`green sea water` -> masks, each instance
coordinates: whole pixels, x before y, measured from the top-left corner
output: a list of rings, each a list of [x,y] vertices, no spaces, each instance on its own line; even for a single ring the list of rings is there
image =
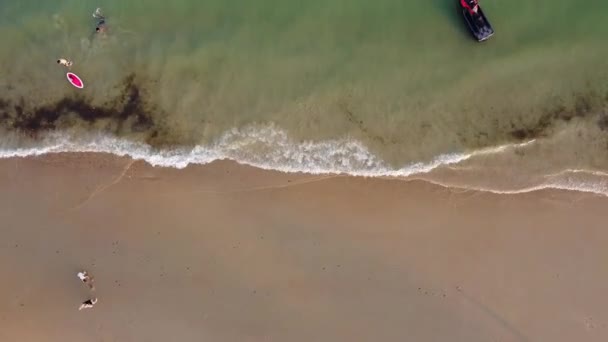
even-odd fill
[[[163,148],[182,146],[214,146],[230,132],[230,149],[243,158],[253,158],[260,163],[273,149],[277,132],[291,144],[322,144],[329,141],[357,141],[374,159],[367,164],[393,169],[449,154],[464,154],[537,139],[539,146],[519,148],[507,164],[536,174],[569,169],[608,170],[608,57],[608,1],[543,0],[480,1],[497,34],[480,45],[470,37],[455,0],[412,1],[408,0],[310,0],[88,1],[0,1],[0,84],[5,135],[46,131],[68,131],[75,135],[98,131]],[[85,89],[79,90],[68,85],[64,69],[54,62],[61,57],[74,60],[72,70],[85,80]],[[108,32],[104,37],[94,34],[95,20],[91,14],[99,6],[107,18]],[[300,163],[328,156],[306,155],[322,152],[304,150]],[[482,154],[478,167],[493,162]],[[332,156],[337,164],[344,164],[339,153]],[[14,139],[3,148],[16,148]],[[78,103],[65,106],[66,97]]]

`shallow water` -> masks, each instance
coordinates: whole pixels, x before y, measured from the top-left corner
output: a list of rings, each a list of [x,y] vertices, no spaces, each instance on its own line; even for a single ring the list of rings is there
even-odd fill
[[[3,155],[31,153],[45,143],[57,150],[100,150],[115,152],[134,147],[125,141],[101,147],[97,132],[151,145],[182,157],[182,163],[229,158],[263,167],[306,172],[344,172],[356,174],[404,176],[448,162],[461,163],[466,159],[467,170],[478,170],[486,188],[500,179],[514,189],[541,184],[546,175],[567,170],[608,171],[608,45],[607,2],[596,0],[586,2],[586,7],[573,0],[504,1],[484,0],[481,4],[497,32],[490,41],[478,45],[468,34],[454,1],[343,0],[177,1],[67,1],[43,2],[29,1],[0,2],[0,75],[3,139]],[[74,59],[73,69],[86,83],[82,91],[68,85],[63,70],[54,62],[60,57]],[[95,21],[90,14],[101,6],[110,29],[105,38],[93,35]],[[64,137],[24,139],[23,133],[61,131]],[[164,154],[143,145],[149,160],[160,160]],[[535,140],[530,146],[494,149]],[[203,156],[189,159],[194,145]]]

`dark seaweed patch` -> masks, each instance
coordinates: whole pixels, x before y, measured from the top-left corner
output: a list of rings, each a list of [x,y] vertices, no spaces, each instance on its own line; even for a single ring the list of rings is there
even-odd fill
[[[578,117],[583,117],[591,113],[592,109],[592,106],[591,99],[587,97],[583,96],[577,96],[575,103],[574,110],[574,115]]]
[[[557,105],[543,114],[533,125],[526,127],[517,127],[518,125],[511,123],[512,130],[508,134],[517,140],[528,140],[545,136],[549,128],[554,125],[556,121],[561,121],[568,122],[575,118],[587,118],[596,114],[596,109],[600,107],[600,102],[593,92],[588,94],[579,94],[575,96],[574,104],[572,108],[568,108],[562,104]]]
[[[147,103],[144,99],[144,91],[136,82],[135,75],[131,74],[126,77],[120,86],[120,95],[100,106],[93,106],[90,100],[81,95],[63,98],[53,103],[30,108],[25,103],[24,99],[19,99],[16,103],[5,99],[0,99],[0,127],[23,133],[35,138],[42,132],[66,128],[76,125],[75,121],[91,125],[101,121],[110,122],[114,125],[107,125],[112,133],[119,135],[123,133],[143,133],[146,141],[160,144],[164,143],[158,140],[161,132],[167,130],[154,118],[160,116],[157,110]]]
[[[597,123],[598,127],[603,131],[608,131],[608,115],[607,113],[603,113],[600,117]]]
[[[518,129],[511,132],[511,136],[518,140],[522,140],[527,139],[532,136],[535,135],[535,132],[530,130],[524,129]]]
[[[345,116],[348,122],[353,125],[357,127],[359,131],[360,131],[369,138],[381,144],[386,144],[386,140],[380,135],[374,134],[365,127],[364,122],[356,117],[354,112],[350,108],[350,104],[346,101],[349,100],[353,97],[349,95],[346,99],[338,101],[337,105],[339,109]]]

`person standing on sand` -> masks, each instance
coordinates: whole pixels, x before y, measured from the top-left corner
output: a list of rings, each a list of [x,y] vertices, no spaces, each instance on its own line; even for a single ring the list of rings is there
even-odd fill
[[[95,298],[87,300],[82,303],[79,308],[79,311],[85,309],[92,308],[97,302],[98,300],[95,296]]]
[[[86,285],[88,286],[91,291],[95,290],[93,283],[93,279],[87,271],[81,271],[77,273],[77,277]],[[91,298],[93,299],[89,299],[81,303],[81,304],[78,310],[80,311],[81,310],[91,308],[97,303],[98,299],[95,297]]]
[[[78,278],[86,285],[90,288],[89,289],[93,291],[95,289],[93,283],[93,278],[91,277],[87,271],[82,271],[77,273]]]

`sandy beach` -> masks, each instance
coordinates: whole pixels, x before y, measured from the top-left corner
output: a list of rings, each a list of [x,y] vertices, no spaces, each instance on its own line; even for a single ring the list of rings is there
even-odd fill
[[[142,162],[100,154],[60,154],[34,158],[0,159],[0,291],[0,341],[605,341],[608,337],[608,297],[604,294],[608,277],[605,221],[608,198],[588,194],[560,191],[543,191],[517,195],[500,195],[443,188],[425,182],[333,176],[311,176],[264,171],[227,162],[178,169],[153,168]],[[78,306],[91,295],[75,274],[85,268],[95,277],[97,303],[93,309],[78,311]]]
[[[564,0],[508,1],[484,0],[481,5],[496,34],[481,44],[473,38],[458,1],[333,0],[179,1],[0,1],[0,218],[0,342],[136,341],[287,342],[393,341],[534,342],[608,341],[608,222],[608,44],[608,2]],[[94,277],[94,294],[76,276],[85,269]],[[67,71],[79,76],[85,87],[73,87]],[[97,298],[94,307],[79,311],[80,303]]]

